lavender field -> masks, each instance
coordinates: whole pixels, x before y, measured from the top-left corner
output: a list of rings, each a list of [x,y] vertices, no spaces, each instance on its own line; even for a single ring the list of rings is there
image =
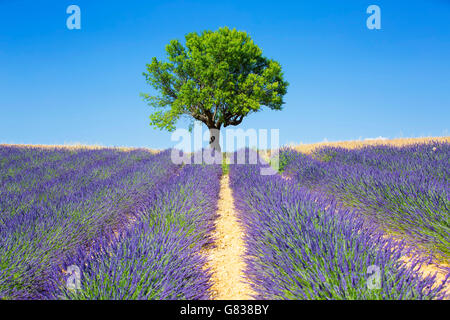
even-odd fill
[[[214,290],[227,285],[218,283],[217,271],[206,267],[209,258],[204,251],[215,244],[214,232],[219,221],[221,189],[231,187],[233,208],[241,227],[245,250],[239,254],[245,261],[244,280],[251,285],[253,299],[448,299],[450,248],[449,181],[450,144],[445,141],[399,147],[389,146],[369,146],[352,150],[334,147],[322,147],[307,155],[289,148],[280,149],[280,172],[274,175],[260,175],[260,169],[269,165],[259,157],[258,163],[221,165],[194,164],[176,165],[171,162],[171,150],[154,153],[144,150],[46,148],[18,146],[0,146],[0,299],[153,299],[214,299]],[[80,270],[80,287],[75,289],[67,285],[73,265]],[[368,286],[368,275],[374,267],[380,270],[380,282],[376,288]],[[421,268],[431,264],[438,267],[439,274],[424,274]],[[229,176],[229,185],[223,186],[222,179]],[[240,150],[248,156],[251,150]]]
[[[450,204],[449,200],[450,190],[450,143],[432,143],[430,144],[417,144],[399,148],[387,146],[370,146],[354,150],[331,147],[318,148],[312,155],[306,155],[287,149],[281,150],[282,171],[304,188],[333,196],[347,207],[355,208],[389,234],[399,236],[412,243],[412,245],[442,261],[450,261]]]
[[[110,149],[98,150],[78,149],[74,150],[6,147],[1,147],[0,152],[0,242],[0,298],[7,299],[90,298],[97,299],[124,298],[199,298],[205,296],[207,275],[199,269],[200,262],[194,253],[206,240],[214,212],[214,191],[217,186],[219,174],[214,166],[203,169],[193,166],[182,168],[171,163],[169,151],[153,154],[143,150],[124,152]],[[71,295],[65,286],[67,278],[65,271],[69,265],[80,266],[83,280],[83,294]]]
[[[352,151],[329,149],[320,149],[316,155],[321,161],[286,148],[280,152],[283,175],[263,176],[259,174],[261,164],[243,166],[235,165],[230,168],[231,187],[235,197],[240,218],[245,227],[247,248],[247,272],[258,294],[258,298],[267,299],[444,299],[450,269],[443,267],[446,277],[438,282],[435,275],[424,276],[417,271],[431,259],[448,259],[449,223],[447,166],[449,145],[437,145],[394,149],[383,147],[378,150],[362,150]],[[428,192],[424,194],[412,193],[404,195],[401,191],[424,187],[420,183],[426,177],[422,170],[436,173],[436,180],[430,180]],[[381,268],[380,287],[372,290],[366,286],[368,270],[373,266]],[[399,232],[407,229],[412,232],[401,233],[416,246],[411,246],[404,239],[392,238],[385,231]],[[373,168],[384,164],[389,171],[389,162],[393,168],[409,168],[389,174]],[[347,199],[361,199],[358,210],[352,210]],[[362,195],[358,193],[356,178],[367,182],[359,188],[367,192]],[[447,154],[427,156],[426,152],[433,152],[434,147]],[[399,161],[391,164],[389,155],[404,159],[403,164]],[[417,151],[410,161],[406,159],[411,150]],[[406,265],[401,258],[409,255],[410,264]],[[365,199],[374,207],[363,206]],[[399,179],[403,184],[394,185],[395,178]],[[369,201],[378,194],[380,201]],[[430,250],[437,255],[426,254],[425,248]],[[359,166],[355,165],[358,160],[366,158]],[[398,192],[387,193],[388,187]],[[360,171],[368,167],[366,176]],[[340,188],[351,191],[339,193]],[[416,206],[409,210],[409,202]],[[406,182],[399,177],[410,177]],[[374,195],[368,194],[367,190],[373,190]],[[387,159],[379,154],[388,154]]]

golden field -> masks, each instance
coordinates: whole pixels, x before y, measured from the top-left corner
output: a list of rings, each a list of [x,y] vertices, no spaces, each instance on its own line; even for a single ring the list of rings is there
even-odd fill
[[[307,153],[307,154],[312,152],[316,149],[320,147],[330,146],[337,147],[341,147],[349,149],[353,149],[371,145],[385,145],[402,146],[419,143],[426,143],[434,141],[441,142],[446,142],[450,143],[450,136],[445,137],[431,137],[409,138],[382,139],[364,140],[345,141],[329,142],[323,142],[308,144],[301,144],[290,146],[300,152]]]

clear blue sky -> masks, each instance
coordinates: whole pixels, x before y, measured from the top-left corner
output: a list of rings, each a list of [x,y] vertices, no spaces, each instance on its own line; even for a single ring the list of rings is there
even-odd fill
[[[281,143],[343,140],[374,137],[435,136],[449,135],[450,103],[450,1],[441,0],[413,1],[372,0],[368,1],[242,1],[114,1],[94,0],[48,1],[0,0],[0,143],[62,144],[66,142],[97,143],[110,146],[138,146],[164,148],[172,146],[169,133],[150,128],[148,117],[151,110],[139,96],[139,92],[152,92],[141,75],[152,56],[163,57],[165,45],[173,38],[183,40],[186,33],[227,26],[248,32],[267,56],[279,61],[290,84],[283,112],[265,111],[251,116],[242,123],[241,128],[279,128]],[[82,30],[66,29],[66,9],[72,3],[81,7]],[[375,3],[381,7],[381,30],[366,29],[366,7]]]

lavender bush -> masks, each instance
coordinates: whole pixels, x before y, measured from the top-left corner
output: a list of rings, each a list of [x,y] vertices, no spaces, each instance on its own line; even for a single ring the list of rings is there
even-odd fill
[[[241,221],[245,228],[245,237],[248,269],[246,273],[258,294],[258,298],[267,299],[440,299],[444,297],[443,289],[445,282],[433,287],[435,276],[421,277],[417,270],[424,261],[412,252],[407,252],[404,243],[385,238],[377,231],[377,227],[368,224],[360,218],[357,213],[341,208],[324,193],[300,187],[295,179],[287,180],[278,175],[268,176],[260,176],[260,165],[230,165],[230,182]],[[370,266],[380,267],[380,287],[372,288],[368,286]],[[399,257],[408,253],[412,255],[412,265],[406,267]]]
[[[0,178],[0,298],[9,299],[40,299],[48,297],[52,292],[53,288],[50,281],[53,268],[61,263],[68,255],[91,246],[94,239],[121,229],[126,224],[136,199],[161,184],[179,169],[170,160],[170,150],[156,155],[144,150],[125,152],[113,149],[94,150],[80,149],[75,150],[8,147],[1,146],[0,151],[1,158]]]
[[[199,254],[200,249],[211,240],[209,235],[213,229],[220,186],[221,165],[187,165],[175,176],[170,178],[164,185],[142,198],[135,206],[136,216],[140,218],[132,228],[124,232],[117,238],[105,237],[89,252],[83,251],[65,261],[64,268],[74,264],[81,267],[81,289],[70,291],[65,285],[67,278],[57,269],[55,274],[59,287],[55,292],[55,298],[84,299],[209,299],[209,272],[204,269],[205,260]]]
[[[385,231],[403,237],[423,251],[430,254],[439,260],[447,260],[450,255],[450,233],[449,196],[450,192],[449,177],[450,143],[431,143],[404,147],[381,146],[350,150],[329,147],[321,148],[312,156],[304,155],[290,149],[281,150],[284,174],[291,177],[303,186],[313,190],[326,192],[334,196],[347,206],[356,208],[376,220]]]

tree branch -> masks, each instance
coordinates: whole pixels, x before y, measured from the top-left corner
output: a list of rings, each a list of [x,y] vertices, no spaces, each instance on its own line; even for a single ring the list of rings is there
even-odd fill
[[[238,125],[243,121],[244,115],[238,115],[240,116],[235,116],[230,118],[229,120],[225,122],[224,127],[226,127],[230,125]]]

